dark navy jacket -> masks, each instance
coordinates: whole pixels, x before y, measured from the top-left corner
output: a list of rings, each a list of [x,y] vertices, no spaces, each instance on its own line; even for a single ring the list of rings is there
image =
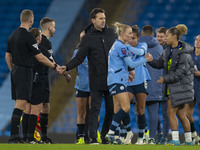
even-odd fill
[[[147,101],[158,101],[162,100],[162,95],[163,97],[162,90],[162,84],[158,84],[157,81],[159,78],[159,77],[163,76],[163,69],[157,69],[153,68],[148,64],[147,63],[147,68],[151,77],[151,81],[149,83],[148,81],[147,93],[148,91]],[[159,43],[155,37],[147,36],[141,36],[138,42],[146,42],[148,46],[147,52],[151,54],[152,54],[153,58],[157,60],[159,58],[163,51],[163,48]]]

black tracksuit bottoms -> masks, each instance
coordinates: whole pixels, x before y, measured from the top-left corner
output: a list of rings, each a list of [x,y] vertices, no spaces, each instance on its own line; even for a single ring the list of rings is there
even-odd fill
[[[114,112],[113,111],[113,101],[112,96],[109,95],[109,91],[103,91],[97,90],[99,91],[91,91],[91,103],[90,118],[90,122],[89,126],[90,136],[91,140],[93,138],[97,138],[97,132],[98,120],[98,116],[100,111],[102,100],[103,96],[105,100],[105,110],[106,110],[103,124],[101,134],[101,138],[104,138],[108,132],[111,124]]]

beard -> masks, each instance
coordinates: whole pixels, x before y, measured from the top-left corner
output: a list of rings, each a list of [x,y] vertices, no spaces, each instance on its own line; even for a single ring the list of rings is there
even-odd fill
[[[50,29],[50,37],[53,37],[55,33],[54,31],[53,33]]]

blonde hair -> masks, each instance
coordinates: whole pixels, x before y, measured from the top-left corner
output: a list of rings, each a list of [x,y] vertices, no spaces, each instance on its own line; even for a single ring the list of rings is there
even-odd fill
[[[180,34],[187,34],[187,30],[188,30],[187,26],[183,24],[180,24],[175,27],[182,33]]]
[[[120,34],[125,32],[127,28],[132,28],[128,25],[119,23],[120,22],[115,22],[114,25],[116,34],[119,36],[122,35]]]
[[[20,17],[20,21],[23,22],[28,22],[31,17],[33,17],[33,11],[31,10],[26,9],[22,11]]]
[[[179,39],[181,38],[183,34],[187,34],[187,30],[188,30],[187,26],[183,24],[180,24],[175,27],[170,28],[168,31],[173,35],[177,35],[177,40],[181,40]]]

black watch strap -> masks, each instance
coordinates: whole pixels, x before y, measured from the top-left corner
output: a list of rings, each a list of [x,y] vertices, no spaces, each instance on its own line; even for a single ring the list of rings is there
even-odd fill
[[[53,70],[54,69],[55,70],[57,66],[57,64],[55,62]]]

